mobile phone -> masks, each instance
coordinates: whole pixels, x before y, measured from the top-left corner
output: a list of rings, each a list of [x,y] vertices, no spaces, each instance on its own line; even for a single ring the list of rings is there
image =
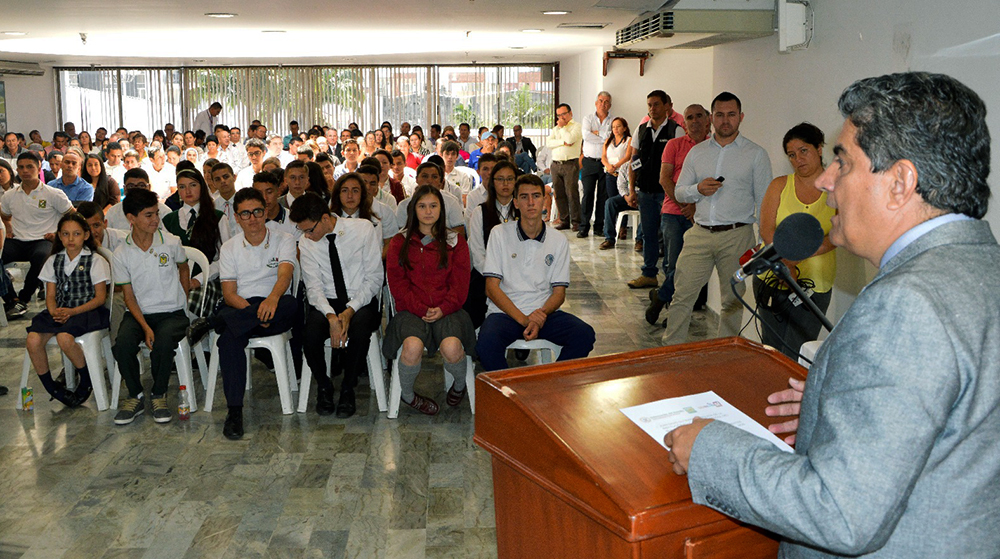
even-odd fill
[[[716,180],[719,182],[724,182],[725,178],[722,176],[720,176],[715,179]]]

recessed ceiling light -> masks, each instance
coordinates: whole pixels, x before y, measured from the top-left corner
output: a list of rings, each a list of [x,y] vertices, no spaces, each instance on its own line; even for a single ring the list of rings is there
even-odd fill
[[[519,50],[524,49],[527,47],[523,46],[511,46],[508,48],[515,50]]]
[[[550,10],[548,11],[543,11],[541,12],[545,15],[566,15],[571,13],[571,11],[554,10]]]
[[[234,13],[213,12],[203,14],[208,17],[217,18],[232,18],[237,16],[238,14]]]
[[[26,32],[14,31],[3,31],[5,32],[0,32],[4,35],[13,36],[23,36],[28,34]]]
[[[282,34],[287,32],[284,30],[263,30],[260,32],[267,34]]]
[[[540,29],[522,29],[521,32],[526,33],[540,33],[544,30]]]
[[[206,59],[194,59],[193,62],[196,63],[202,63],[206,62]]]

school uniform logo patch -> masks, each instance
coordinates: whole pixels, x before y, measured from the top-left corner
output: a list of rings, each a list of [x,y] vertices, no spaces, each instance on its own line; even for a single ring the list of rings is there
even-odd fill
[[[43,199],[38,201],[38,208],[41,209],[45,209],[47,206],[47,201]]]
[[[548,254],[545,258],[545,263],[547,266],[551,266],[553,264],[554,260],[554,255],[552,254]]]
[[[169,261],[169,257],[167,253],[160,253],[158,256],[158,262],[160,267],[165,267],[167,266]]]
[[[276,257],[272,257],[268,262],[266,266],[269,268],[277,268],[279,264],[278,260]]]

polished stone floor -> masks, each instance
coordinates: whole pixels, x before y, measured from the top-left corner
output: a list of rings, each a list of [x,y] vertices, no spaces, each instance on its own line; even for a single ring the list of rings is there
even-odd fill
[[[417,390],[436,398],[444,409],[433,419],[402,408],[396,421],[379,413],[366,385],[359,388],[358,415],[346,421],[313,413],[282,416],[273,375],[255,361],[252,392],[246,401],[246,437],[237,443],[225,440],[221,434],[226,404],[219,388],[213,413],[195,412],[189,421],[155,424],[147,414],[125,427],[112,425],[113,411],[98,412],[92,398],[84,407],[71,410],[48,400],[36,379],[33,384],[36,400],[34,412],[16,411],[26,321],[18,320],[0,332],[0,382],[12,391],[0,400],[0,559],[201,558],[381,558],[496,557],[490,456],[472,442],[475,420],[466,403],[456,410],[445,407],[438,360],[426,360]],[[659,346],[663,328],[650,326],[642,318],[648,290],[629,291],[624,282],[637,275],[641,258],[632,251],[631,241],[621,242],[614,251],[597,251],[601,238],[578,239],[568,234],[572,247],[571,285],[564,308],[590,322],[598,333],[594,356]],[[692,323],[692,338],[704,338],[716,320],[711,312],[697,312]],[[196,380],[199,403],[204,391]]]

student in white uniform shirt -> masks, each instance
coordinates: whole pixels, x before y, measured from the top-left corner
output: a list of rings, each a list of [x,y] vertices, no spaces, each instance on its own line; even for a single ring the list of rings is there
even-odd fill
[[[156,194],[144,189],[135,188],[129,191],[121,204],[131,225],[131,232],[115,251],[113,261],[113,277],[116,285],[121,287],[128,312],[121,321],[112,351],[130,396],[121,403],[114,421],[118,426],[130,423],[146,409],[138,357],[140,343],[150,349],[152,385],[150,392],[153,420],[158,423],[170,422],[171,415],[166,396],[174,354],[178,344],[184,337],[189,321],[184,311],[189,287],[189,270],[185,253],[178,238],[161,229]]]
[[[22,183],[5,192],[0,200],[0,212],[8,237],[3,245],[2,262],[8,264],[15,262],[30,262],[22,290],[16,295],[10,291],[3,296],[6,310],[14,316],[23,316],[27,311],[27,304],[39,286],[38,275],[51,251],[57,224],[62,215],[74,208],[64,191],[44,184],[39,180],[40,162],[39,157],[30,151],[19,154],[17,161],[17,173]]]
[[[176,171],[175,167],[167,163],[164,151],[160,148],[151,148],[149,151],[149,157],[143,162],[142,166],[148,174],[151,190],[163,201],[172,194],[176,187]]]
[[[127,230],[116,229],[109,227],[104,215],[103,210],[97,203],[91,202],[81,202],[77,208],[77,212],[81,214],[87,222],[92,236],[99,247],[104,248],[113,253],[124,241],[128,234]]]
[[[492,173],[486,183],[490,185],[490,192],[486,201],[479,205],[468,209],[468,242],[472,266],[470,289],[464,308],[477,328],[481,326],[486,316],[487,306],[484,272],[488,240],[490,234],[495,227],[517,219],[518,213],[513,202],[513,192],[518,170],[514,164],[507,160],[491,163]],[[481,160],[480,171],[485,166]]]
[[[358,174],[372,200],[372,213],[378,217],[381,237],[386,249],[390,239],[398,232],[400,227],[397,221],[396,214],[397,205],[391,195],[381,190],[376,173],[379,168],[373,165],[367,164],[359,167]]]
[[[215,208],[223,212],[227,219],[230,230],[230,237],[235,236],[239,231],[236,218],[234,200],[236,192],[235,183],[235,175],[231,166],[225,162],[221,162],[212,167],[212,181],[216,188],[215,204]]]
[[[283,168],[289,163],[297,158],[285,151],[282,136],[275,134],[270,134],[267,139],[267,152],[264,158],[276,157]]]
[[[465,201],[466,207],[470,209],[482,204],[488,198],[488,184],[492,171],[498,160],[494,154],[488,153],[480,157],[477,169],[480,179],[478,186],[467,196]]]
[[[244,433],[242,412],[246,381],[246,359],[244,351],[251,337],[275,335],[290,330],[296,313],[296,302],[290,291],[296,257],[295,243],[291,236],[265,226],[265,202],[259,191],[251,188],[238,191],[234,197],[235,209],[241,231],[222,246],[220,260],[220,276],[225,304],[211,321],[214,327],[221,329],[218,345],[220,356],[224,390],[229,410],[224,425],[223,433],[226,438],[237,441]]]
[[[252,138],[247,141],[245,148],[247,157],[249,162],[249,166],[244,168],[237,173],[236,177],[235,186],[236,190],[253,186],[254,176],[262,170],[262,166],[264,159],[265,147],[262,141],[256,138]]]
[[[333,176],[334,180],[338,179],[344,174],[356,171],[360,164],[359,160],[361,151],[357,141],[353,139],[347,139],[343,144],[342,152],[344,156],[345,160],[342,164],[335,167]]]
[[[439,165],[432,163],[422,163],[417,168],[417,186],[430,185],[442,190],[447,227],[465,236],[465,217],[462,202],[453,195],[443,190],[443,171]],[[407,198],[398,205],[396,214],[398,223],[406,223],[407,207],[413,198]]]
[[[386,241],[392,236],[386,237],[382,225],[383,221],[381,216],[386,210],[383,206],[374,204],[365,181],[359,173],[348,173],[337,180],[334,186],[330,202],[331,211],[335,216],[347,219],[361,219],[371,222],[377,231],[377,237]],[[388,224],[390,228],[395,227],[395,219],[389,218],[393,220]],[[369,167],[368,171],[373,173],[374,169]]]
[[[335,413],[340,418],[351,417],[356,412],[355,389],[359,373],[365,370],[371,335],[382,321],[377,296],[382,286],[381,243],[376,231],[361,220],[340,218],[331,214],[323,198],[308,192],[293,203],[291,215],[302,235],[299,245],[303,279],[309,303],[303,331],[303,344],[305,357],[317,386],[317,414],[324,415]],[[344,374],[338,404],[334,409],[332,377],[338,376],[342,370]],[[332,371],[328,371],[324,347],[325,341],[330,341],[335,355],[331,362]]]
[[[595,333],[592,327],[575,316],[559,309],[565,301],[565,292],[569,282],[569,244],[566,237],[543,222],[544,185],[535,175],[523,175],[516,180],[514,194],[515,206],[520,214],[519,219],[495,227],[490,235],[483,274],[486,278],[486,291],[490,300],[488,314],[480,330],[476,351],[484,370],[491,371],[507,368],[506,347],[516,340],[544,339],[561,346],[559,361],[586,357],[593,348]]]
[[[123,190],[127,196],[128,190],[135,189],[151,190],[148,175],[144,169],[138,168],[128,170],[124,175]],[[131,225],[124,213],[122,204],[119,203],[112,206],[105,215],[109,227],[115,229],[126,231],[131,230]],[[159,216],[164,216],[171,212],[170,208],[165,205],[161,200],[157,204],[159,211]]]
[[[442,146],[441,151],[441,156],[444,162],[444,167],[445,181],[449,188],[447,190],[461,199],[464,205],[467,196],[475,189],[477,180],[476,171],[468,167],[457,167],[456,163],[459,158],[459,143],[451,141],[445,141]]]
[[[266,226],[270,229],[283,232],[297,240],[300,234],[294,223],[289,218],[289,209],[282,207],[279,203],[279,182],[276,174],[266,171],[255,174],[251,187],[260,192],[265,201],[265,214]]]
[[[294,160],[285,167],[284,174],[284,182],[288,189],[287,193],[279,199],[280,205],[288,209],[294,201],[306,191],[309,185],[309,172],[305,162]]]

